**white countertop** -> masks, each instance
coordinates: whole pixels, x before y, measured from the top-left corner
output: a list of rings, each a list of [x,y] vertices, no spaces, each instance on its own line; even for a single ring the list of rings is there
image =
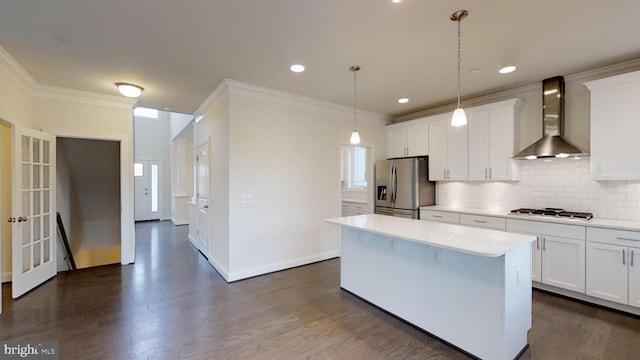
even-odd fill
[[[363,215],[326,219],[327,222],[351,228],[410,241],[485,257],[497,257],[503,255],[511,249],[525,243],[531,243],[537,239],[533,236],[511,233],[501,231],[478,228],[428,221],[424,221],[374,214]]]
[[[574,225],[614,229],[623,230],[640,231],[640,221],[594,218],[587,221],[579,219],[567,219],[526,215],[509,215],[510,210],[498,209],[484,209],[462,208],[442,206],[435,206],[421,207],[420,210],[440,211],[474,215],[491,216],[501,217],[509,219],[523,220]]]

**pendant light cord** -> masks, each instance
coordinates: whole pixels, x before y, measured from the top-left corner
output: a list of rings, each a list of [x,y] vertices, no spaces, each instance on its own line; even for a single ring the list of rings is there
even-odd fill
[[[354,78],[354,131],[357,131],[357,72],[359,69],[359,67],[355,67],[353,68]]]
[[[458,38],[457,57],[458,55],[457,72],[458,91],[457,96],[457,108],[460,108],[460,98],[461,76],[461,19],[457,19],[458,27]]]

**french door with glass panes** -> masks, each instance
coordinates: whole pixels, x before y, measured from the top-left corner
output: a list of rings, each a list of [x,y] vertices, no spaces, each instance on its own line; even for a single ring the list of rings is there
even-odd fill
[[[134,164],[134,170],[135,186],[134,190],[135,196],[134,210],[135,216],[135,221],[139,221],[156,220],[160,219],[160,162],[148,160],[136,160]]]
[[[38,131],[13,125],[13,148],[12,211],[9,221],[12,227],[12,297],[17,298],[55,275],[57,271],[56,257],[55,204],[55,165],[56,154],[55,141],[55,136]]]

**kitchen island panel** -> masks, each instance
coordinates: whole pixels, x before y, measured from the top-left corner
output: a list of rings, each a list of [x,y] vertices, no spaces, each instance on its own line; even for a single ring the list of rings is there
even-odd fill
[[[527,344],[527,333],[531,326],[530,242],[526,242],[513,248],[504,255],[496,257],[479,256],[343,226],[342,232],[341,287],[475,356],[494,359],[513,359]]]

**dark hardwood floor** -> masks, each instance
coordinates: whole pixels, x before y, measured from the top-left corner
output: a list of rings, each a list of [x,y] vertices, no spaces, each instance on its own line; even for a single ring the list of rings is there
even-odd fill
[[[10,284],[3,284],[4,312],[0,317],[0,340],[55,340],[59,342],[61,359],[469,359],[466,355],[363,301],[339,288],[339,260],[335,259],[233,283],[227,285],[201,255],[186,242],[187,226],[173,227],[170,222],[150,222],[136,224],[137,253],[135,265],[112,265],[63,273],[17,300],[10,299]],[[529,334],[530,345],[521,359],[640,359],[640,318],[592,306],[534,290],[533,326]]]

